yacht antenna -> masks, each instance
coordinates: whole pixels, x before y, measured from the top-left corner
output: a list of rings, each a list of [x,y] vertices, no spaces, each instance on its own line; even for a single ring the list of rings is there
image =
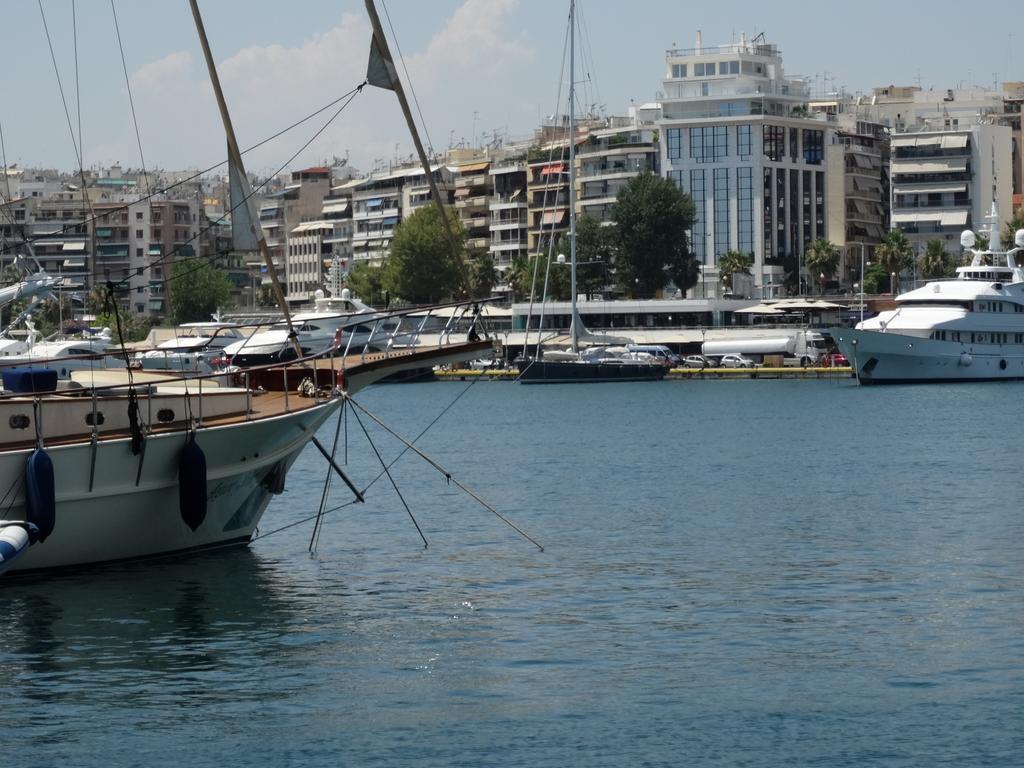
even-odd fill
[[[235,170],[240,179],[247,184],[247,178],[230,117],[208,41],[198,5],[197,0],[189,0],[213,89],[216,97],[227,139],[229,167]],[[262,229],[254,226],[252,234],[256,237],[258,250],[263,258],[269,274],[276,301],[280,307],[288,327],[289,335],[298,358],[303,358],[301,346],[292,323],[291,316]],[[246,196],[242,201],[249,211],[251,190],[245,189]]]

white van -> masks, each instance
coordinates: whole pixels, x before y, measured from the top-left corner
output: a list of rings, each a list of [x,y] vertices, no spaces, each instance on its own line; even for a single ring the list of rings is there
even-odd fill
[[[682,361],[679,355],[673,352],[667,347],[663,345],[654,345],[630,344],[626,346],[627,351],[631,353],[645,353],[657,359],[666,365],[675,366],[680,365]]]

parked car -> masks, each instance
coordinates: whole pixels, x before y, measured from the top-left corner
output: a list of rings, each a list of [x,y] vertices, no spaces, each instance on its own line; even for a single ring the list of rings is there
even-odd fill
[[[849,366],[849,361],[841,352],[836,351],[826,354],[820,361],[819,365],[823,367],[844,367]]]
[[[724,368],[752,368],[756,365],[753,360],[740,354],[726,354],[721,359],[720,366]]]
[[[715,367],[714,361],[700,354],[685,357],[682,362],[682,366],[685,368],[694,368],[701,369],[709,367]]]
[[[680,357],[664,345],[652,345],[630,344],[625,348],[632,354],[645,354],[655,358],[667,366],[673,366],[678,365],[681,361]]]

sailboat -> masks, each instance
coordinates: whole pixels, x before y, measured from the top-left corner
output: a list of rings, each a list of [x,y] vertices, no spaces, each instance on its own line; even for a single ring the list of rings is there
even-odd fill
[[[569,196],[570,283],[571,301],[570,342],[568,350],[544,350],[539,339],[535,356],[519,359],[517,381],[524,384],[602,382],[655,381],[663,378],[668,370],[659,360],[643,353],[632,352],[625,347],[633,340],[594,335],[587,331],[578,312],[577,303],[576,188],[575,58],[575,0],[570,0],[569,20],[570,34],[570,51],[568,112]]]
[[[330,358],[322,368],[309,368],[319,362],[298,352],[295,362],[268,369],[283,386],[272,389],[258,368],[240,372],[237,386],[221,386],[211,377],[178,378],[121,371],[91,371],[70,381],[59,381],[55,369],[4,368],[0,398],[0,485],[5,490],[0,520],[0,575],[8,571],[33,572],[182,553],[248,543],[272,497],[284,491],[288,470],[316,433],[351,394],[392,372],[478,356],[488,340],[417,347],[358,360]],[[250,203],[251,195],[195,0],[190,1],[228,138],[232,199],[236,216],[251,244],[267,255]],[[38,275],[21,286],[0,292],[0,302],[13,294],[45,293],[49,280]],[[331,459],[332,470],[345,477]],[[286,322],[291,320],[282,301]]]

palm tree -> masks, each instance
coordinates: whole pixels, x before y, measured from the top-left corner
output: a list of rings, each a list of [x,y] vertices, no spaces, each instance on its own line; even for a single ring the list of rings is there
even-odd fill
[[[724,285],[731,285],[731,279],[734,274],[750,274],[753,263],[753,259],[752,255],[735,250],[727,250],[719,260],[718,265],[720,277],[720,282]]]
[[[469,272],[469,287],[474,298],[486,298],[490,296],[499,278],[492,255],[485,252],[470,257]]]
[[[821,290],[824,291],[825,278],[831,278],[837,270],[840,255],[838,248],[825,238],[819,238],[811,244],[805,254],[805,261],[807,268],[812,275],[821,274]]]
[[[1024,208],[1020,208],[1012,219],[1007,224],[1001,238],[1001,243],[1004,249],[1008,250],[1013,248],[1015,244],[1014,241],[1016,231],[1024,228]]]
[[[920,273],[923,278],[930,279],[952,276],[954,270],[953,260],[945,248],[944,242],[938,239],[934,239],[927,242],[925,253],[918,260]]]
[[[881,243],[876,249],[876,256],[890,276],[895,275],[895,281],[890,283],[890,291],[894,294],[898,292],[899,280],[901,273],[912,267],[914,262],[913,250],[905,234],[897,228],[884,235]]]

